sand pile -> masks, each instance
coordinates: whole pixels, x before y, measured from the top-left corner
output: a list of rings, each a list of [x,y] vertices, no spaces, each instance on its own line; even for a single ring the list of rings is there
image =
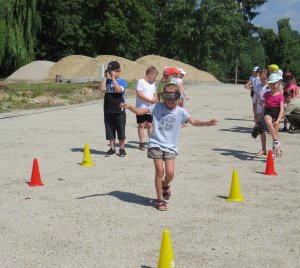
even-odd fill
[[[99,76],[99,65],[103,64],[105,68],[110,61],[115,60],[119,62],[121,66],[122,72],[121,76],[130,82],[138,79],[144,77],[147,67],[152,65],[156,67],[160,72],[158,79],[160,79],[163,68],[169,66],[183,68],[187,73],[185,80],[208,81],[219,82],[216,78],[209,73],[199,70],[192,66],[181,62],[160,56],[152,55],[145,56],[133,61],[120,57],[112,55],[103,55],[93,58],[77,55],[73,55],[64,58],[55,64],[51,69],[48,76],[48,79],[55,80],[56,75],[61,75],[66,78],[93,78]]]
[[[188,64],[182,63],[182,62],[163,57],[155,55],[150,55],[139,58],[135,62],[146,66],[154,65],[158,70],[163,70],[165,66],[183,68],[187,73],[185,76],[185,80],[207,81],[213,81],[218,82],[218,81],[215,77],[208,73],[200,70]]]
[[[16,71],[12,74],[5,80],[10,81],[28,81],[26,80],[35,81],[42,81],[48,78],[49,71],[55,64],[55,62],[47,61],[35,61],[23,66]]]
[[[163,69],[165,66],[183,68],[187,73],[185,77],[185,81],[198,81],[219,82],[216,78],[209,73],[199,70],[192,66],[181,62],[160,56],[152,55],[145,56],[133,61],[120,57],[112,55],[103,55],[93,58],[81,55],[73,55],[65,57],[56,63],[47,61],[36,61],[22,67],[6,79],[11,81],[15,80],[36,81],[41,81],[46,80],[55,81],[58,74],[65,78],[95,78],[99,77],[99,65],[102,64],[105,68],[110,61],[115,60],[120,62],[122,72],[121,77],[129,81],[134,81],[145,76],[146,68],[152,65],[158,69],[160,73],[156,80],[161,79]]]

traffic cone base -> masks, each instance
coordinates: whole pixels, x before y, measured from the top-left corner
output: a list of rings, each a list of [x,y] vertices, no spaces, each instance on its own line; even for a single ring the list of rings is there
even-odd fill
[[[35,158],[33,162],[33,166],[32,170],[31,181],[29,182],[29,186],[31,187],[40,186],[44,186],[44,185],[41,180],[39,169],[38,162],[36,158]]]
[[[240,186],[238,177],[238,173],[237,170],[234,169],[233,171],[232,178],[230,193],[229,197],[228,197],[227,201],[232,202],[243,202],[244,200],[240,190]]]
[[[85,144],[84,151],[83,163],[80,165],[87,167],[94,166],[94,164],[91,159],[90,152],[90,150],[88,144]]]
[[[278,175],[276,171],[275,170],[273,156],[273,152],[272,150],[268,150],[268,153],[266,166],[264,175],[275,176],[277,176]]]
[[[172,248],[171,242],[170,235],[168,230],[164,230],[163,233],[160,251],[158,266],[157,268],[175,268],[175,263]]]

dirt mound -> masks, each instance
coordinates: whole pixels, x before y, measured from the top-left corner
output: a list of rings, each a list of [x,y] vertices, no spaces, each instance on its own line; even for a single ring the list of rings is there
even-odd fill
[[[146,68],[152,65],[156,67],[159,71],[158,81],[162,76],[162,71],[166,66],[173,67],[183,68],[187,73],[184,80],[195,81],[200,81],[219,82],[216,78],[209,73],[199,70],[192,66],[181,62],[160,56],[152,55],[145,56],[133,61],[120,57],[112,55],[101,55],[95,58],[93,58],[81,55],[72,55],[65,57],[56,63],[48,61],[35,61],[22,67],[19,69],[6,79],[8,81],[39,81],[48,80],[55,81],[56,75],[60,75],[65,78],[95,78],[99,77],[99,65],[102,64],[106,68],[108,63],[113,60],[119,61],[122,70],[121,77],[129,81],[135,81],[145,76]]]
[[[115,60],[120,63],[122,71],[121,77],[129,81],[134,81],[145,76],[145,72],[148,66],[154,65],[160,72],[158,79],[160,79],[163,68],[167,66],[183,68],[187,73],[185,77],[186,80],[197,81],[208,81],[219,82],[216,78],[209,73],[199,70],[192,66],[178,61],[159,56],[153,55],[145,56],[133,61],[120,57],[112,55],[101,55],[95,58],[78,55],[73,55],[64,58],[55,64],[51,69],[48,76],[48,79],[55,80],[56,75],[61,75],[66,78],[92,78],[99,77],[99,65],[102,64],[105,68],[110,61]]]
[[[57,74],[64,76],[62,77],[77,77],[73,75],[83,68],[90,65],[87,63],[90,63],[93,59],[93,58],[85,56],[79,55],[72,55],[65,57],[56,63],[50,70],[48,74],[48,79],[53,80],[55,80]]]
[[[182,62],[167,58],[155,55],[149,55],[140,58],[136,60],[136,64],[137,63],[147,66],[151,66],[152,65],[156,67],[159,71],[163,70],[166,66],[172,67],[176,67],[184,69],[187,73],[185,76],[185,80],[195,81],[213,81],[218,82],[218,81],[215,77],[208,73],[200,70],[188,64],[182,63]]]
[[[6,81],[42,81],[48,78],[49,71],[55,64],[55,62],[47,61],[35,61],[23,66],[17,70],[7,78],[6,77]]]

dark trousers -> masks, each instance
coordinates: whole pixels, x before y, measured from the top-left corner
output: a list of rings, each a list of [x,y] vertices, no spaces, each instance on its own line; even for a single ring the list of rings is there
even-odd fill
[[[300,114],[292,113],[291,114],[286,116],[288,120],[295,129],[300,129]]]

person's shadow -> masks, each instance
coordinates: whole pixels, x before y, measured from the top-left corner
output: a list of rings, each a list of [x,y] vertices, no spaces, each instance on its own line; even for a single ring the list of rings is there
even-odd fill
[[[105,151],[101,151],[93,149],[90,149],[90,154],[105,155],[106,152]],[[71,151],[74,152],[79,152],[83,153],[84,152],[84,148],[72,148]]]
[[[154,204],[156,200],[155,199],[146,197],[132,193],[128,192],[118,191],[110,191],[112,192],[101,194],[96,194],[84,196],[77,197],[76,199],[80,199],[79,200],[87,198],[95,197],[108,196],[112,196],[120,200],[128,203],[132,203],[144,206],[154,206]]]
[[[252,128],[242,127],[234,126],[229,129],[220,129],[219,131],[233,132],[238,133],[245,134],[243,133],[250,134],[252,132]]]
[[[228,156],[233,156],[241,160],[246,161],[252,160],[259,161],[266,161],[266,159],[256,156],[255,155],[245,151],[229,149],[220,149],[216,148],[211,150],[216,151],[222,152],[221,153],[221,155]]]
[[[130,141],[129,141],[125,144],[125,148],[135,149],[139,147],[137,146],[131,145],[134,144],[139,144],[138,142]],[[90,154],[101,155],[105,155],[106,153],[106,151],[102,151],[93,149],[90,149]],[[84,148],[72,148],[71,151],[74,152],[79,152],[83,153],[84,152]],[[116,145],[117,149],[119,146],[118,142]],[[109,147],[109,144],[108,145]]]

